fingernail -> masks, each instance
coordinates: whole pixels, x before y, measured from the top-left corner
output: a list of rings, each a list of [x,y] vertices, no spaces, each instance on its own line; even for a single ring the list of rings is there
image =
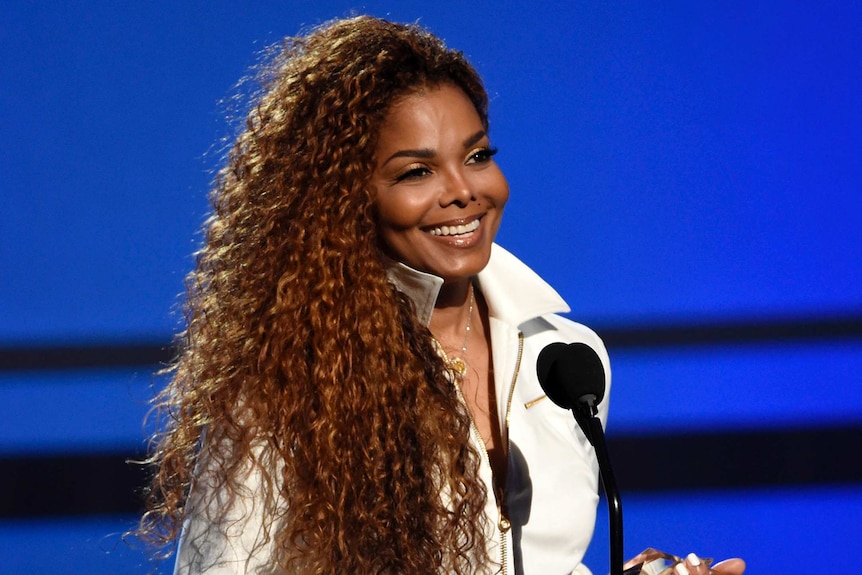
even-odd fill
[[[677,575],[690,575],[688,570],[683,563],[679,563],[675,566],[674,571],[675,571]]]
[[[691,565],[696,567],[700,565],[701,563],[700,559],[699,558],[696,554],[692,553],[690,553],[686,558],[686,559]]]

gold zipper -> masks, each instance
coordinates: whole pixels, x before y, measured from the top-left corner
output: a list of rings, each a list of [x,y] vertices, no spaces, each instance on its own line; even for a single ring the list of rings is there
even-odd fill
[[[508,463],[509,443],[509,429],[511,408],[514,395],[514,391],[519,372],[523,354],[524,342],[523,333],[518,332],[518,352],[512,381],[510,385],[505,414],[502,442],[505,450],[506,459]],[[499,513],[498,529],[500,533],[501,563],[501,575],[507,575],[507,564],[508,552],[506,544],[506,535],[512,526],[507,516],[502,502],[505,498],[505,490],[497,501],[498,515]],[[493,478],[493,468],[489,454],[461,389],[457,382],[457,378],[453,377],[453,381],[458,397],[467,409],[472,434],[477,437],[481,453],[492,472]],[[448,365],[448,357],[442,346],[435,338],[434,343]]]
[[[509,431],[511,410],[514,394],[515,387],[519,373],[523,354],[524,342],[524,337],[522,332],[518,332],[518,352],[513,377],[510,386],[507,400],[503,433],[503,445],[505,450],[506,460],[508,466],[509,442]],[[507,575],[507,554],[506,535],[511,527],[511,523],[503,509],[503,505],[498,500],[498,510],[500,517],[499,524],[501,552],[502,574]],[[504,491],[501,498],[505,500],[505,486],[503,486]]]
[[[509,443],[508,437],[510,421],[510,416],[515,387],[518,376],[523,355],[524,341],[524,337],[523,333],[519,332],[518,337],[519,338],[517,358],[512,382],[510,386],[509,395],[507,401],[505,420],[503,441],[505,446],[507,458],[508,457]]]

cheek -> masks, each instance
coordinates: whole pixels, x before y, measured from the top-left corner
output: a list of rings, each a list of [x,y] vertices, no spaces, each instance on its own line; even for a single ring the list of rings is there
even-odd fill
[[[501,198],[498,200],[500,209],[504,207],[508,200],[509,196],[509,189],[507,181],[501,174],[502,185],[501,188]]]
[[[401,230],[419,226],[428,208],[426,199],[420,194],[398,193],[390,194],[384,193],[377,195],[377,208],[381,227]]]
[[[509,198],[509,188],[508,183],[502,171],[497,168],[490,184],[490,189],[493,190],[492,195],[495,205],[498,209],[502,210]]]

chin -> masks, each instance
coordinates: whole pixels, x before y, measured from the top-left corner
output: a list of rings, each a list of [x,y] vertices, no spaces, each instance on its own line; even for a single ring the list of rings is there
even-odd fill
[[[449,268],[445,270],[434,271],[430,272],[442,278],[447,282],[455,282],[461,280],[472,278],[483,270],[487,265],[490,258],[490,254],[488,254],[475,263],[468,265],[461,266],[456,269]]]

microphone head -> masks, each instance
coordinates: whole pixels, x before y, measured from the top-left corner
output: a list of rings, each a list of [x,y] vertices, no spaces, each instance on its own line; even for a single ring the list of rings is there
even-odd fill
[[[555,404],[566,409],[572,409],[580,402],[588,402],[588,396],[593,396],[596,406],[603,399],[605,391],[605,377],[604,368],[598,354],[589,346],[583,343],[572,343],[568,344],[557,342],[547,346],[540,352],[537,363],[537,373],[540,384],[546,394]]]

